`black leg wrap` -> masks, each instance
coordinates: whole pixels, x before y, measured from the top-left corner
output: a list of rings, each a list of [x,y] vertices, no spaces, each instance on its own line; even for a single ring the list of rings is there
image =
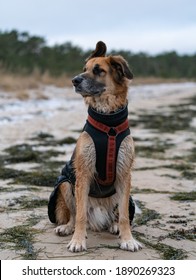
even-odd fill
[[[63,182],[69,182],[73,187],[75,184],[75,175],[73,169],[73,165],[72,161],[68,161],[65,166],[62,170],[61,175],[58,177],[53,190],[50,196],[48,204],[48,215],[49,219],[52,223],[56,223],[56,212],[55,214],[57,199],[58,195],[59,187]],[[72,190],[74,196],[74,189],[72,186]]]

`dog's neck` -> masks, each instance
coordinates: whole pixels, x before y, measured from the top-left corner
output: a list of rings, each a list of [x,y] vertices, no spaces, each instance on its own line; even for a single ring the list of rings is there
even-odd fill
[[[127,99],[127,94],[117,95],[107,95],[103,94],[100,96],[91,96],[85,97],[85,103],[89,106],[95,110],[100,113],[106,114],[110,114],[110,113],[119,111],[121,108],[126,106],[128,102]]]
[[[109,114],[105,113],[102,113],[97,111],[93,108],[89,106],[88,109],[88,119],[89,117],[95,121],[103,124],[110,127],[115,127],[121,124],[127,120],[128,114],[128,110],[127,103],[125,106],[114,112],[110,112]],[[96,128],[96,125],[95,126]]]

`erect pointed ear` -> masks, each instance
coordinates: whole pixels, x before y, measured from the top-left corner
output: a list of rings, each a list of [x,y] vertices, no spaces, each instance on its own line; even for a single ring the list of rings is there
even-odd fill
[[[112,68],[116,70],[116,77],[118,82],[120,82],[121,81],[123,77],[125,77],[130,80],[134,79],[133,78],[133,74],[129,68],[128,64],[125,59],[121,56],[110,56],[110,63],[112,67]]]
[[[100,41],[98,43],[97,41],[96,47],[94,51],[92,53],[86,60],[86,62],[90,59],[96,57],[104,57],[106,53],[107,48],[104,42]]]

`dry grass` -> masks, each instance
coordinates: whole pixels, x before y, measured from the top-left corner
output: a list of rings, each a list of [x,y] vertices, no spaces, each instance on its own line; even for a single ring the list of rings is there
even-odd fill
[[[41,75],[38,71],[34,71],[32,74],[28,75],[15,74],[0,72],[0,89],[2,89],[5,91],[14,91],[14,92],[18,91],[23,92],[24,98],[27,93],[26,94],[25,90],[30,89],[37,89],[42,85],[53,85],[59,87],[71,86],[72,85],[71,80],[66,74],[64,74],[58,77],[53,77],[47,73],[47,72]]]
[[[136,85],[151,84],[169,83],[173,83],[186,82],[191,80],[189,78],[189,80],[185,78],[170,78],[154,77],[135,77],[133,80],[133,81],[132,85]]]
[[[28,98],[28,94],[27,90],[30,89],[38,89],[42,85],[53,85],[57,87],[68,87],[72,86],[71,78],[72,80],[72,78],[65,74],[61,75],[62,76],[55,77],[51,76],[48,72],[43,73],[45,74],[40,74],[39,71],[35,70],[32,74],[28,75],[16,74],[6,73],[2,71],[0,71],[0,89],[3,89],[4,91],[13,92],[20,92],[20,95],[21,99],[26,99]],[[185,82],[188,80],[186,79],[177,79],[171,78],[169,79],[153,77],[138,77],[133,79],[132,85],[153,84],[164,83]]]

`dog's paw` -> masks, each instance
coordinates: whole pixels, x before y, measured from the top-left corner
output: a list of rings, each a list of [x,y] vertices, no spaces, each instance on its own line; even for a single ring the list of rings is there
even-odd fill
[[[68,250],[72,252],[80,252],[88,250],[86,248],[86,240],[84,239],[78,239],[72,238],[72,240],[70,242],[67,246]]]
[[[56,227],[55,229],[55,233],[58,235],[63,236],[72,234],[74,230],[74,227],[70,225],[64,224],[66,225],[61,225]]]
[[[120,249],[135,252],[133,251],[137,251],[141,249],[142,247],[142,246],[139,242],[132,238],[133,239],[127,240],[122,240],[120,244]]]
[[[119,232],[119,228],[118,223],[114,223],[110,226],[109,231],[111,233],[117,235]]]

